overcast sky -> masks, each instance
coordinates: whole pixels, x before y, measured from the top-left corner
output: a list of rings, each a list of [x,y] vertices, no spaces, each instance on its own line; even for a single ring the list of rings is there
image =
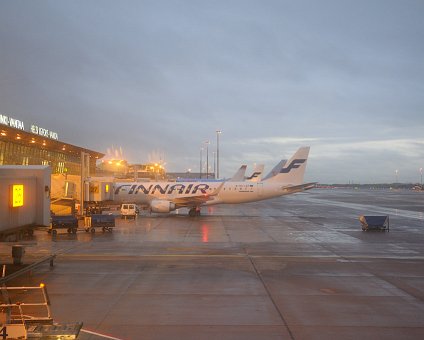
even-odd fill
[[[242,163],[247,164],[249,173],[255,163],[264,163],[266,172],[282,158],[288,158],[300,146],[311,145],[306,180],[327,183],[348,183],[394,182],[396,169],[401,182],[420,182],[420,167],[424,167],[424,1],[400,0],[268,1],[264,0],[182,1],[101,0],[45,1],[0,0],[0,113],[58,132],[59,140],[105,153],[113,147],[123,149],[124,158],[136,163],[163,158],[169,171],[199,171],[200,149],[204,141],[209,140],[209,162],[213,169],[212,153],[216,148],[216,130],[220,128],[220,174],[230,177]]]

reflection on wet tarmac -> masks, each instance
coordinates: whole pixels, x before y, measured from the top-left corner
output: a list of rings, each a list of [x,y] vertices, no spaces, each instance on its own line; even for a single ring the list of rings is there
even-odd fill
[[[308,196],[303,197],[305,200],[316,204],[323,203],[326,205],[331,205],[339,207],[348,208],[355,210],[357,210],[359,215],[372,214],[377,214],[390,215],[396,216],[415,219],[424,220],[424,215],[423,211],[416,211],[406,210],[395,208],[389,208],[376,205],[365,204],[345,202],[326,199],[320,198],[316,198]],[[424,194],[423,196],[423,205],[424,203]],[[424,205],[423,208],[424,211]]]

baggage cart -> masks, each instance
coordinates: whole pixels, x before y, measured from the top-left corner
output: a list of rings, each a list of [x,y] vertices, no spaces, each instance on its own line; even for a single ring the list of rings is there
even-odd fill
[[[109,231],[107,232],[112,232],[112,231],[115,226],[115,216],[111,214],[106,215],[98,214],[93,214],[90,216],[88,216],[84,218],[84,228],[86,232],[96,233],[95,232],[96,228],[102,228],[103,233],[104,232]]]
[[[68,234],[69,233],[76,234],[78,227],[78,219],[73,215],[52,215],[51,218],[50,229],[49,227],[48,233],[52,233],[50,234],[55,235],[57,234],[57,229],[67,229]]]
[[[386,231],[386,229],[389,233],[389,216],[367,216],[363,215],[359,217],[359,220],[362,226],[362,231],[369,231],[373,230],[380,231]]]

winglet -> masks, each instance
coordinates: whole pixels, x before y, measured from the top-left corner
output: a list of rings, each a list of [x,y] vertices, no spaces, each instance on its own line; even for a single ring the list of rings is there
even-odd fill
[[[218,195],[222,188],[225,184],[225,181],[224,181],[210,194],[208,195],[210,196],[214,196]]]

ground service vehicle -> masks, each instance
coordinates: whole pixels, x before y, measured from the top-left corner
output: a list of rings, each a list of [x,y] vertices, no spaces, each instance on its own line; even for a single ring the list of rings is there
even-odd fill
[[[127,218],[127,217],[135,219],[137,215],[139,212],[139,210],[136,204],[132,203],[125,203],[121,205],[121,218]]]

